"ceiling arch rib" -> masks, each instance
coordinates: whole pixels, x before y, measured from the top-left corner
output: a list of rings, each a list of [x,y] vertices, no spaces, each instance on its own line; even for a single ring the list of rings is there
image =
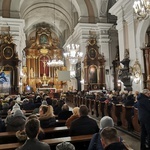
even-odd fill
[[[88,12],[88,19],[89,23],[95,23],[95,17],[93,7],[90,1],[88,0],[84,0],[87,6]]]
[[[78,18],[79,22],[88,22],[88,11],[87,6],[84,0],[75,0],[77,1],[72,4],[76,5],[74,6],[80,10],[79,19]]]
[[[19,11],[20,9],[19,8],[20,0],[11,0],[10,13],[10,17],[13,18],[20,18]]]
[[[29,7],[24,11],[21,13],[21,17],[25,19],[26,21],[28,18],[28,22],[30,17],[31,18],[30,22],[34,21],[32,17],[33,15],[36,18],[44,19],[47,18],[50,22],[54,22],[54,4],[50,3],[52,4],[49,3],[49,5],[41,3],[39,4],[40,3],[36,4],[35,4]],[[71,16],[70,13],[69,13],[63,8],[58,5],[55,5],[55,14],[56,18],[55,19],[59,18],[57,19],[59,20],[63,19],[69,27],[71,29],[72,24],[71,20]],[[48,19],[51,18],[51,20]]]
[[[4,0],[2,4],[2,16],[5,18],[10,18],[10,10],[11,0]]]

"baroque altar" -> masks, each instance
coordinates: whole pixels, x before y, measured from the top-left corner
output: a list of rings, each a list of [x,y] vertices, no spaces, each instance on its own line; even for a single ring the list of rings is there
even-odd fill
[[[57,60],[62,60],[63,58],[63,56],[62,49],[58,48],[59,40],[57,36],[54,32],[52,32],[50,28],[47,24],[44,23],[42,24],[37,25],[36,30],[30,37],[27,47],[25,48],[26,62],[26,67],[23,68],[23,72],[25,75],[23,81],[24,88],[27,84],[28,85],[32,87],[35,92],[37,88],[51,88],[62,89],[63,83],[63,82],[58,80],[58,71],[61,70],[65,70],[67,69],[63,66],[48,66],[48,61],[50,61],[54,59]]]

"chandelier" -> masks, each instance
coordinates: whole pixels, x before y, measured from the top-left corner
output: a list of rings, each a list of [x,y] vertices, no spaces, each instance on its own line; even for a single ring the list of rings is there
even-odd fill
[[[150,13],[150,0],[135,0],[134,3],[133,7],[138,19],[142,20],[143,19],[147,19],[149,17]]]
[[[59,67],[64,66],[64,62],[62,60],[58,60],[55,58],[56,59],[49,60],[47,63],[48,66],[55,67]]]
[[[75,70],[71,70],[70,73],[70,78],[75,78],[76,77],[76,73]]]
[[[69,60],[70,64],[75,65],[78,61],[79,60],[82,58],[83,54],[83,53],[79,51],[79,45],[77,44],[71,44],[67,45],[67,50],[64,54],[64,57]]]

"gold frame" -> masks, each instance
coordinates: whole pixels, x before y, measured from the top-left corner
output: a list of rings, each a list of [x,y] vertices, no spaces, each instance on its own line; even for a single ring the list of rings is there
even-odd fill
[[[137,85],[138,84],[142,75],[141,65],[140,64],[138,60],[136,60],[132,68],[132,73],[134,77],[134,81]]]
[[[14,53],[12,47],[8,46],[6,46],[3,50],[3,57],[4,55],[5,59],[9,59],[12,58]],[[12,54],[10,55],[12,56],[7,57],[5,53],[5,50],[9,49],[7,48],[11,49]]]
[[[90,48],[88,53],[90,59],[94,60],[97,56],[97,50],[96,52],[95,48]],[[95,53],[95,57],[91,57],[91,53],[90,55],[91,51],[90,53],[91,50],[94,50]]]

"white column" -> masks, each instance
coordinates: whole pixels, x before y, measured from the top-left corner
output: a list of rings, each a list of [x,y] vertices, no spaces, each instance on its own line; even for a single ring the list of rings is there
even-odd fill
[[[108,31],[109,31],[109,30],[112,26],[112,24],[99,23],[98,26],[99,33],[99,37],[98,41],[99,45],[100,49],[99,47],[99,52],[100,54],[104,54],[104,57],[106,61],[105,64],[105,70],[107,69],[108,71],[106,75],[105,73],[105,78],[106,88],[109,89],[111,88],[110,83],[111,82],[110,79],[111,81],[110,76],[110,67],[112,62],[110,62],[110,44],[109,46],[110,39]]]

